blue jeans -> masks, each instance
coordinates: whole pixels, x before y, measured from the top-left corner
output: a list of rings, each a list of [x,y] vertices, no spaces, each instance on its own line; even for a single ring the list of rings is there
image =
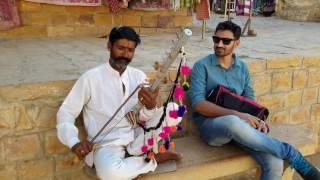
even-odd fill
[[[233,141],[240,146],[254,158],[258,163],[261,167],[262,171],[261,180],[280,180],[283,172],[283,160],[291,162],[297,157],[299,153],[293,146],[289,144],[275,139],[253,128],[247,123],[243,120],[241,120],[238,116],[230,115],[213,118],[209,118],[205,120],[202,124],[199,124],[199,129],[201,138],[207,143],[212,146],[220,146],[227,143]]]

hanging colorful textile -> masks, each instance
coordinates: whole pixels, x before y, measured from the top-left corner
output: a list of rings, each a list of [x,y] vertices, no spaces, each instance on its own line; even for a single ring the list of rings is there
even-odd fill
[[[173,9],[176,11],[176,10],[180,9],[180,0],[171,0],[172,8]]]
[[[25,0],[27,1],[39,3],[43,3],[59,5],[77,6],[98,6],[102,5],[102,0]]]
[[[164,9],[172,9],[173,7],[173,2],[170,0],[131,0],[130,7],[133,9],[149,11],[154,11]]]
[[[253,7],[254,1],[252,0],[237,0],[236,10],[236,14],[239,15],[249,16],[250,9]]]
[[[104,0],[107,1],[107,2],[109,6],[110,12],[115,13],[121,12],[119,11],[123,8],[127,8],[128,6],[128,2],[131,0]]]
[[[201,0],[200,4],[197,5],[196,10],[196,18],[199,20],[205,20],[210,18],[210,5],[209,0]]]
[[[196,1],[194,0],[180,0],[180,7],[192,7],[193,3],[193,1]]]
[[[0,30],[3,30],[15,27],[20,25],[20,18],[19,18],[17,9],[16,5],[15,0],[0,0]]]

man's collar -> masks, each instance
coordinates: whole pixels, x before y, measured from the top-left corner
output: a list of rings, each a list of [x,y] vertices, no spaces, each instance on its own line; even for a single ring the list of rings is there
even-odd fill
[[[236,55],[234,53],[232,56],[233,58],[232,67],[241,67],[240,61]],[[219,62],[218,57],[214,54],[212,54],[212,65],[214,66],[218,66],[222,67],[221,66]]]
[[[218,57],[214,54],[212,54],[212,59],[211,57],[212,61],[212,65],[215,66],[220,66],[220,64],[218,60]]]

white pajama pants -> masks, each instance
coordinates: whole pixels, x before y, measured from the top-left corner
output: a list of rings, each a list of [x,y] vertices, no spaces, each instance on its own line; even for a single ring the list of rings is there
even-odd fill
[[[103,146],[97,149],[94,153],[94,163],[98,177],[103,180],[129,180],[134,178],[141,174],[147,173],[156,169],[157,165],[156,161],[153,159],[148,162],[145,162],[145,156],[138,156],[142,153],[141,148],[145,143],[145,137],[151,137],[154,133],[154,140],[156,144],[161,138],[157,138],[159,134],[162,130],[162,126],[168,125],[168,122],[164,121],[161,127],[153,132],[148,132],[144,133],[143,129],[141,127],[137,127],[134,129],[135,133],[134,141],[131,142],[127,147],[121,146]],[[164,109],[158,108],[153,117],[147,122],[147,126],[154,126],[158,123]],[[134,156],[125,158],[125,147],[129,154]],[[181,121],[181,117],[180,120],[173,120],[177,123]],[[176,109],[178,106],[176,104]]]
[[[95,151],[94,156],[94,163],[98,177],[103,180],[130,180],[138,176],[138,175],[147,173],[156,169],[157,165],[156,160],[151,160],[146,163],[143,156],[134,156],[125,158],[125,148],[120,146],[116,146],[112,147],[110,146],[106,146],[100,148]]]
[[[135,127],[134,132],[135,130],[134,140],[127,147],[121,146],[102,146],[94,152],[94,163],[98,177],[103,180],[130,180],[138,176],[138,175],[147,173],[155,170],[157,166],[157,162],[153,159],[148,162],[145,162],[145,156],[140,156],[142,153],[141,148],[144,144],[145,139],[144,136],[144,130],[140,127]],[[158,117],[149,122],[150,123],[152,122],[156,124],[159,121],[160,117]],[[125,147],[128,153],[133,156],[125,158]]]

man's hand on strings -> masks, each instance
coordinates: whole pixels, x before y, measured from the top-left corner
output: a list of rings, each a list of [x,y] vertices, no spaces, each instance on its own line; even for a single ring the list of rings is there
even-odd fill
[[[138,93],[138,96],[140,103],[144,105],[147,109],[151,109],[155,108],[157,104],[156,105],[156,100],[159,93],[159,87],[154,90],[155,91],[150,90],[150,88],[142,86]]]
[[[93,148],[93,144],[86,140],[81,142],[80,142],[74,145],[71,150],[80,158],[78,159],[83,159],[87,154],[91,152]]]

